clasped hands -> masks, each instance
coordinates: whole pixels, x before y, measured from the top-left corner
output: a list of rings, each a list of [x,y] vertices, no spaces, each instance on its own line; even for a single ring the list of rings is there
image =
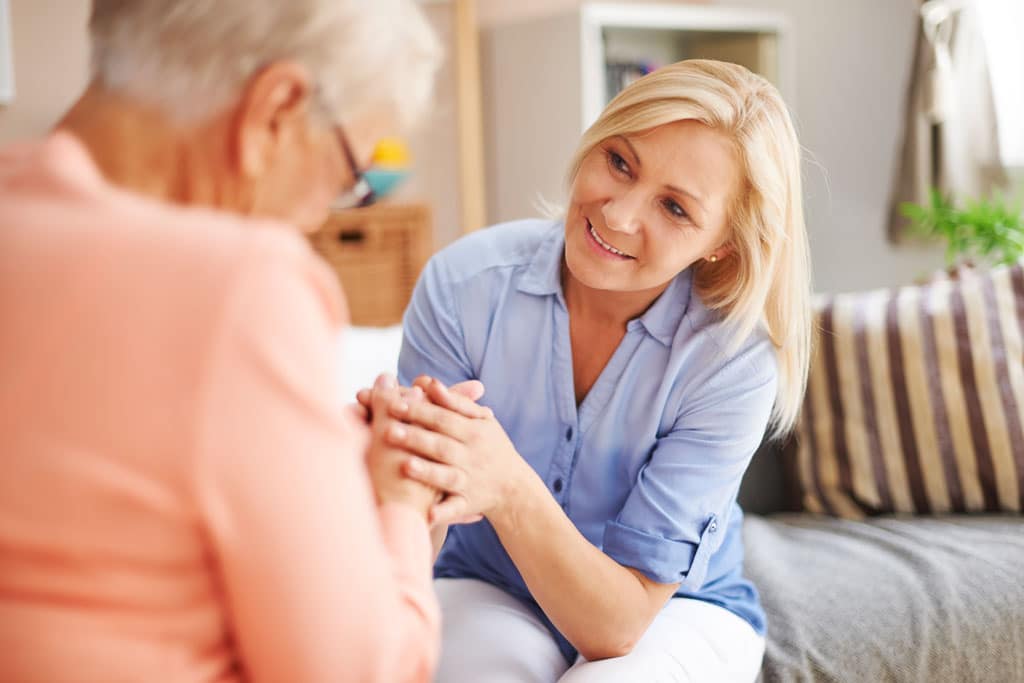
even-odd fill
[[[435,527],[472,522],[496,513],[511,499],[517,482],[530,471],[490,409],[477,403],[484,393],[484,385],[474,380],[447,387],[436,379],[424,376],[417,378],[411,387],[400,387],[391,375],[380,375],[373,388],[359,391],[357,410],[371,427],[372,435],[366,462],[379,502],[400,502],[411,505],[425,513],[430,524]]]

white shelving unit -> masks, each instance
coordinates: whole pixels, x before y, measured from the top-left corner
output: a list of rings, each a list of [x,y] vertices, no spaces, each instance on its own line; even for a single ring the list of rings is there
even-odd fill
[[[488,216],[490,223],[537,215],[538,198],[556,202],[564,199],[566,167],[582,132],[594,121],[620,85],[610,71],[617,64],[660,65],[690,58],[714,58],[741,64],[774,82],[789,102],[794,96],[792,45],[787,18],[780,13],[710,6],[585,4],[573,12],[495,27],[483,35],[482,61]]]
[[[10,22],[9,0],[0,0],[0,106],[8,104],[13,100],[15,92],[13,62],[13,49]]]

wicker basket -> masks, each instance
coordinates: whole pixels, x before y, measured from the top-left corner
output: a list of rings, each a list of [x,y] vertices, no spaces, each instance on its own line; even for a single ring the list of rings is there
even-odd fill
[[[349,305],[353,325],[363,326],[386,326],[400,323],[419,274],[430,255],[433,245],[431,213],[427,205],[379,205],[366,208],[333,212],[320,231],[311,237],[314,248],[338,274]]]

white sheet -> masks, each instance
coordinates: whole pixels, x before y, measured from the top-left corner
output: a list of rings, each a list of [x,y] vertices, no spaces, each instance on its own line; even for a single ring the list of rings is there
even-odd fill
[[[346,402],[354,401],[356,392],[362,388],[371,386],[377,375],[383,372],[396,373],[402,338],[402,329],[400,325],[382,328],[350,327],[339,336],[338,347],[341,360],[339,364],[339,382]]]

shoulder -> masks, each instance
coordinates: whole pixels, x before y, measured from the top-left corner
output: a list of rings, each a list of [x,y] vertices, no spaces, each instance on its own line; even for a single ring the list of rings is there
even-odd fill
[[[192,284],[183,280],[179,286],[202,288],[212,297],[231,295],[241,282],[264,279],[287,279],[304,280],[315,289],[324,291],[325,303],[340,310],[340,291],[332,272],[313,251],[308,240],[297,228],[277,221],[253,218],[205,208],[181,207],[130,196],[123,197],[119,207],[124,223],[135,226],[135,248],[146,252],[159,252],[167,262],[166,270],[193,270],[211,275]]]
[[[149,327],[185,347],[209,346],[224,326],[251,327],[273,317],[286,321],[298,309],[313,313],[331,327],[341,326],[348,316],[337,280],[295,227],[274,221],[260,220],[213,209],[177,206],[113,189],[105,196],[90,198],[96,204],[90,221],[81,222],[75,232],[94,254],[94,245],[105,245],[110,257],[109,280],[129,295],[118,298],[122,305],[135,301],[152,301],[154,317]],[[78,274],[88,279],[87,271]]]
[[[528,219],[499,224],[471,233],[438,252],[430,261],[428,268],[435,277],[448,284],[459,284],[526,267],[531,263],[538,251],[561,234],[561,221],[541,219]]]
[[[756,387],[770,388],[773,395],[778,373],[776,350],[764,325],[759,323],[746,335],[737,322],[728,320],[720,311],[707,308],[698,294],[694,292],[673,343],[673,354],[678,359],[679,378],[685,382],[711,392],[717,388]]]

